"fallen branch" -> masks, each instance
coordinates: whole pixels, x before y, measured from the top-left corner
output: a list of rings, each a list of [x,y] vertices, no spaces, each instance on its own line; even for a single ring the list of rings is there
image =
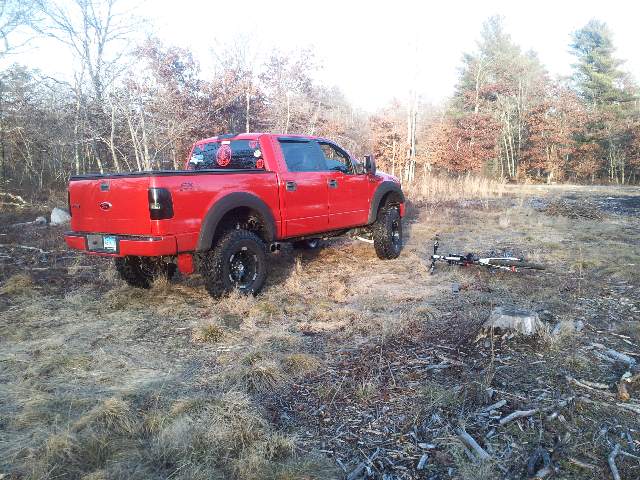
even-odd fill
[[[618,472],[615,462],[615,458],[618,454],[620,450],[620,444],[616,444],[613,451],[611,453],[608,457],[608,462],[614,478],[614,480],[621,480],[621,478]]]
[[[608,385],[596,382],[591,382],[580,378],[580,382],[586,385],[597,389],[604,390],[609,390],[609,386]]]
[[[14,202],[7,202],[3,200],[2,200],[1,204],[8,205],[20,207],[24,207],[28,204],[27,203],[23,198],[18,195],[14,195],[10,193],[6,192],[0,192],[0,197],[8,197],[12,200],[14,200]]]
[[[543,478],[549,475],[555,471],[551,468],[549,467],[544,467],[537,472],[536,472],[533,478]]]
[[[462,362],[455,360],[449,358],[441,354],[437,354],[437,357],[441,359],[442,361],[450,364],[456,366],[466,366],[466,364]]]
[[[525,411],[517,411],[512,413],[506,417],[503,418],[499,421],[500,425],[504,425],[509,422],[516,419],[521,418],[532,416],[541,410],[537,408]]]
[[[585,463],[573,457],[569,457],[568,460],[569,462],[582,468],[592,470],[596,468],[595,466]]]
[[[615,358],[617,360],[628,365],[636,365],[636,360],[629,356],[622,353],[618,352],[603,345],[598,343],[593,343],[594,346],[604,351],[608,355]]]
[[[624,451],[625,450],[621,450],[620,449],[619,454],[633,458],[637,460],[640,460],[640,457],[629,453]]]
[[[632,411],[635,413],[640,414],[640,408],[636,407],[633,406],[628,404],[624,404],[616,403],[616,406]]]
[[[46,253],[43,249],[35,247],[27,246],[16,245],[12,245],[0,244],[0,247],[9,247],[26,249],[30,250],[34,250],[40,253],[46,261]]]
[[[502,407],[502,406],[506,405],[507,401],[506,400],[502,400],[481,410],[481,412],[490,412],[491,410],[495,410]]]
[[[572,383],[578,386],[589,390],[596,391],[601,394],[607,396],[613,397],[614,394],[599,389],[600,387],[596,388],[590,385],[584,381],[580,381],[574,378],[567,374],[565,378],[566,378],[569,383]],[[600,383],[595,385],[601,385]],[[607,388],[609,387],[603,386]]]
[[[360,475],[361,472],[365,469],[367,465],[372,463],[372,461],[376,458],[380,451],[380,448],[377,448],[377,449],[367,461],[363,462],[353,471],[349,474],[347,476],[347,480],[353,480]]]
[[[485,460],[490,458],[490,456],[462,427],[458,427],[453,430],[464,444],[475,452],[481,460]]]
[[[569,397],[561,401],[556,404],[545,407],[537,408],[525,411],[517,411],[503,418],[499,422],[501,426],[515,419],[520,418],[527,417],[539,412],[545,412],[555,408],[562,408],[568,405],[572,400],[573,402],[574,397]]]

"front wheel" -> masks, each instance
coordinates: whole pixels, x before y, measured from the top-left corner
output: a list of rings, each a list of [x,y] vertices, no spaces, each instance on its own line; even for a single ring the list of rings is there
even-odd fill
[[[217,247],[205,256],[203,267],[203,278],[206,290],[212,297],[216,298],[236,290],[243,294],[257,294],[263,286],[267,270],[267,260],[265,246],[261,239],[253,233],[245,230],[233,230],[224,234],[217,243]]]
[[[400,255],[402,248],[402,226],[400,214],[396,208],[390,207],[384,207],[379,211],[377,219],[373,226],[373,232],[374,246],[377,256],[381,259],[395,259]]]
[[[170,279],[176,271],[176,264],[165,264],[160,260],[153,257],[126,256],[115,258],[115,267],[121,278],[127,282],[130,286],[148,289],[156,278],[162,277]]]

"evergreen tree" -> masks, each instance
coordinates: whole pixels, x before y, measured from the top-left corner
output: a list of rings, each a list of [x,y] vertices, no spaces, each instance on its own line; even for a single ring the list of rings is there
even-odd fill
[[[487,159],[487,166],[491,167],[496,174],[512,178],[517,176],[522,146],[525,139],[526,131],[524,120],[526,105],[529,98],[534,95],[546,78],[546,71],[534,51],[522,52],[521,47],[513,41],[505,29],[503,16],[493,15],[484,22],[480,40],[476,42],[478,51],[471,53],[463,53],[462,65],[459,69],[460,74],[454,101],[455,116],[462,117],[469,115],[489,115],[499,127],[496,136],[495,157]]]
[[[580,91],[581,96],[589,103],[601,109],[634,101],[635,97],[624,86],[629,79],[627,73],[619,69],[626,61],[613,57],[616,50],[613,44],[613,33],[609,28],[606,23],[596,19],[591,19],[584,27],[571,33],[572,42],[569,46],[572,50],[572,54],[578,58],[578,62],[572,65],[576,72],[574,78]]]

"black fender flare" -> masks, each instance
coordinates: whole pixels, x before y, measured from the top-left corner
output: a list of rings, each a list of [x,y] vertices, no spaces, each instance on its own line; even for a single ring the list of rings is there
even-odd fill
[[[239,207],[246,207],[256,211],[261,215],[265,225],[265,236],[264,241],[269,242],[275,240],[276,229],[274,217],[271,211],[265,202],[257,196],[253,194],[245,192],[235,192],[227,195],[218,200],[210,209],[205,216],[202,223],[196,249],[198,251],[207,251],[211,248],[214,235],[220,221],[227,212]]]
[[[405,204],[405,197],[400,186],[391,180],[381,182],[372,196],[368,220],[368,224],[372,224],[376,221],[380,205],[383,199],[393,192],[398,195],[400,199],[399,203]]]

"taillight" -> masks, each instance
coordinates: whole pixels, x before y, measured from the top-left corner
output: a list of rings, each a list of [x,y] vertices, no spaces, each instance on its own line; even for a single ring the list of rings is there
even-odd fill
[[[68,189],[68,208],[70,216],[72,216],[73,212],[72,211],[70,200],[70,189]]]
[[[150,188],[148,191],[149,208],[151,220],[159,220],[172,218],[174,214],[172,198],[170,190],[166,188]]]

